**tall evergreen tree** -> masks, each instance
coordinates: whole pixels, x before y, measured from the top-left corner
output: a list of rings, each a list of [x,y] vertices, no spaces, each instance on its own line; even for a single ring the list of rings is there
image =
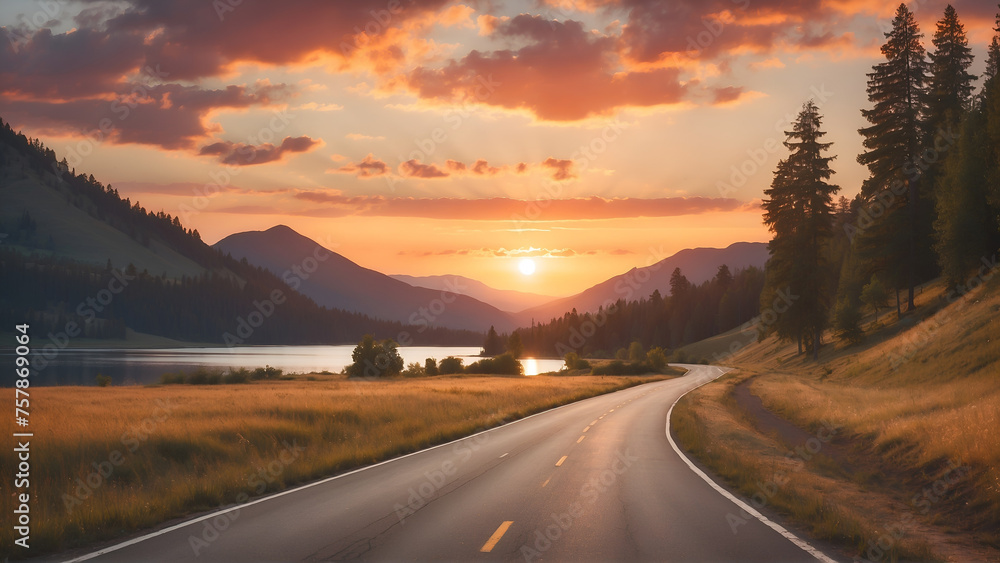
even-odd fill
[[[981,108],[986,128],[986,145],[984,149],[987,160],[987,195],[992,207],[994,219],[1000,222],[1000,12],[997,13],[995,32],[989,51],[989,57],[983,90]]]
[[[971,108],[974,88],[973,83],[977,78],[967,71],[974,59],[964,29],[953,6],[948,5],[941,20],[937,22],[937,27],[932,41],[936,51],[930,53],[931,62],[928,95],[927,114],[925,124],[927,167],[921,187],[926,191],[921,197],[928,197],[928,205],[924,207],[924,212],[931,212],[933,216],[932,222],[937,219],[933,203],[937,200],[935,187],[944,167],[945,156],[958,140],[958,130],[963,117]]]
[[[987,88],[987,86],[1000,72],[1000,37],[996,33],[1000,33],[1000,12],[997,13],[994,30],[995,34],[988,49],[988,54],[986,68],[984,74],[984,92]],[[1000,9],[1000,4],[997,8]]]
[[[497,356],[503,353],[505,348],[504,339],[496,332],[495,327],[491,325],[483,344],[482,355],[492,357]]]
[[[974,89],[973,82],[977,77],[967,72],[974,58],[969,47],[964,27],[960,22],[956,10],[949,4],[945,10],[943,18],[937,23],[937,28],[932,41],[936,50],[930,54],[931,64],[931,75],[929,80],[927,122],[927,133],[932,143],[934,137],[950,129],[956,129],[964,113],[970,109]]]
[[[997,216],[989,207],[989,176],[991,144],[987,137],[986,124],[981,111],[977,109],[969,113],[962,126],[960,139],[956,147],[948,157],[943,175],[938,183],[939,196],[937,200],[938,217],[935,223],[937,239],[936,248],[942,270],[949,284],[955,285],[964,281],[971,272],[981,266],[981,257],[990,255],[997,249],[998,237]]]
[[[858,162],[869,167],[870,177],[862,184],[862,194],[870,208],[874,209],[872,224],[856,238],[862,259],[884,258],[887,280],[896,288],[908,288],[908,307],[914,308],[914,289],[921,275],[919,262],[922,256],[933,256],[930,246],[930,225],[923,226],[920,199],[921,165],[927,65],[918,24],[905,4],[900,4],[893,22],[893,29],[886,34],[887,40],[881,49],[887,60],[876,65],[868,76],[868,96],[874,107],[861,112],[871,125],[860,130],[866,152],[858,156]]]
[[[773,184],[765,193],[768,198],[764,202],[764,221],[775,235],[769,245],[771,257],[768,263],[768,287],[763,294],[769,297],[783,291],[798,296],[794,306],[778,317],[774,327],[782,337],[794,337],[801,343],[804,338],[812,349],[814,358],[818,358],[822,332],[827,325],[830,305],[828,298],[831,278],[824,250],[832,235],[834,215],[833,196],[840,188],[828,182],[834,173],[830,166],[833,156],[823,156],[833,144],[822,142],[821,117],[816,104],[810,101],[803,106],[784,144],[790,151],[788,158],[779,163]]]

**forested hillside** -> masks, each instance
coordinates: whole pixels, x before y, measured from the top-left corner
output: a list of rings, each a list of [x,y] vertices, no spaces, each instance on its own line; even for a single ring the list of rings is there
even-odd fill
[[[764,273],[759,269],[751,267],[732,274],[726,265],[721,265],[714,279],[699,285],[691,284],[678,268],[671,274],[671,296],[663,297],[657,289],[647,300],[627,301],[620,299],[595,313],[578,314],[575,309],[549,322],[518,330],[525,352],[543,356],[563,356],[571,351],[584,356],[607,357],[637,341],[647,348],[658,347],[673,349],[726,331],[750,320],[758,314],[760,293],[764,283]]]
[[[353,313],[323,308],[291,289],[273,273],[232,259],[203,243],[195,230],[185,228],[178,218],[165,213],[149,211],[93,178],[66,169],[51,149],[14,131],[0,120],[0,152],[3,178],[35,178],[35,182],[22,182],[16,187],[22,192],[34,190],[95,219],[87,228],[111,228],[145,248],[151,248],[177,263],[176,256],[201,268],[196,273],[177,275],[137,268],[132,264],[113,264],[109,257],[103,265],[95,265],[92,251],[86,259],[75,259],[70,244],[62,244],[38,224],[46,220],[25,210],[11,209],[10,185],[0,186],[0,194],[8,219],[0,228],[7,236],[0,240],[0,327],[29,322],[36,334],[79,332],[78,336],[97,338],[123,338],[125,328],[186,341],[235,344],[355,343],[367,332],[410,341],[404,344],[475,344],[482,336],[472,332],[406,326]],[[51,213],[70,213],[51,205]]]

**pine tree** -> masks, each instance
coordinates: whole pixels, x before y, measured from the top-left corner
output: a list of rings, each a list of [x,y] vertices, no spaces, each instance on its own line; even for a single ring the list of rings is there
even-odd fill
[[[986,124],[981,111],[973,110],[963,122],[959,143],[948,157],[943,175],[938,184],[939,197],[937,201],[938,218],[935,224],[937,239],[936,248],[942,270],[949,284],[958,284],[964,281],[970,273],[979,267],[981,258],[992,254],[997,249],[998,239],[997,217],[988,204],[989,194],[988,176],[990,148],[987,137]]]
[[[986,129],[986,146],[984,150],[988,163],[986,176],[987,182],[987,195],[995,221],[1000,222],[1000,76],[1000,19],[1000,11],[996,17],[995,33],[990,47],[981,104],[981,108]]]
[[[482,355],[492,357],[502,354],[504,351],[505,346],[504,341],[495,330],[494,326],[491,325],[483,345]]]
[[[862,184],[862,195],[872,212],[872,224],[855,239],[863,259],[882,258],[887,280],[896,288],[908,288],[908,307],[914,308],[914,289],[921,274],[919,257],[930,254],[930,225],[922,226],[920,193],[923,128],[922,121],[925,109],[927,64],[917,23],[905,4],[900,4],[893,22],[893,29],[886,34],[887,40],[881,49],[887,60],[876,65],[868,76],[868,96],[874,107],[861,113],[872,125],[859,130],[866,152],[858,156],[858,162],[869,167],[870,177]]]
[[[988,55],[984,77],[984,84],[983,89],[986,90],[988,85],[1000,72],[1000,36],[995,34],[988,49]],[[1000,11],[996,17],[994,31],[1000,34]],[[1000,4],[997,8],[1000,9]]]
[[[822,332],[827,325],[830,305],[828,301],[830,274],[824,251],[832,235],[834,215],[833,196],[840,188],[828,182],[834,173],[829,164],[835,157],[824,155],[833,144],[819,141],[826,134],[821,129],[821,117],[816,104],[810,101],[803,106],[784,144],[790,151],[789,157],[779,163],[772,186],[764,192],[768,198],[762,203],[765,210],[764,221],[775,236],[769,244],[768,287],[763,294],[769,298],[767,306],[772,302],[771,296],[785,290],[798,299],[790,309],[778,316],[774,328],[784,338],[796,338],[801,345],[804,338],[818,360]]]
[[[933,146],[933,138],[957,127],[964,113],[970,109],[974,89],[973,82],[977,77],[967,72],[974,58],[968,44],[964,27],[958,19],[957,12],[952,6],[948,5],[933,37],[935,51],[930,54],[931,64],[931,75],[929,81],[929,92],[927,123],[927,133],[930,142],[929,146]]]

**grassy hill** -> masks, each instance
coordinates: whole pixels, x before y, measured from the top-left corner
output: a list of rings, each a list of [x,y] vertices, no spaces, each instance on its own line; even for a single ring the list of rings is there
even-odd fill
[[[722,362],[739,368],[733,374],[686,397],[675,412],[675,430],[685,447],[740,491],[820,537],[838,541],[847,555],[873,560],[917,559],[996,560],[1000,537],[1000,389],[1000,279],[987,270],[966,286],[986,286],[963,294],[938,282],[924,286],[918,296],[917,310],[897,321],[895,313],[867,319],[867,342],[858,346],[835,345],[825,348],[818,363],[797,354],[794,344],[780,342],[772,337],[740,347]],[[817,437],[829,436],[828,428],[835,428],[832,439],[817,442]]]
[[[49,252],[53,255],[103,267],[110,260],[114,268],[124,269],[130,262],[139,270],[146,270],[158,275],[164,273],[171,278],[200,275],[206,268],[156,239],[149,240],[148,247],[98,218],[98,207],[86,198],[75,197],[68,184],[51,172],[41,173],[26,166],[24,157],[8,146],[0,146],[0,158],[5,164],[0,170],[0,198],[4,202],[0,209],[0,223],[8,232],[26,212],[34,222],[36,235],[34,245],[25,240],[19,245]]]

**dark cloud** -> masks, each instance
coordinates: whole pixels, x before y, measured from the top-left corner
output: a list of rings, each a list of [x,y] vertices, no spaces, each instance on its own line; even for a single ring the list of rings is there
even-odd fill
[[[237,166],[244,166],[261,164],[280,160],[285,154],[305,152],[318,145],[320,142],[307,136],[299,137],[285,137],[278,146],[268,143],[259,144],[237,143],[223,141],[204,146],[200,149],[199,154],[217,156],[220,163]]]

